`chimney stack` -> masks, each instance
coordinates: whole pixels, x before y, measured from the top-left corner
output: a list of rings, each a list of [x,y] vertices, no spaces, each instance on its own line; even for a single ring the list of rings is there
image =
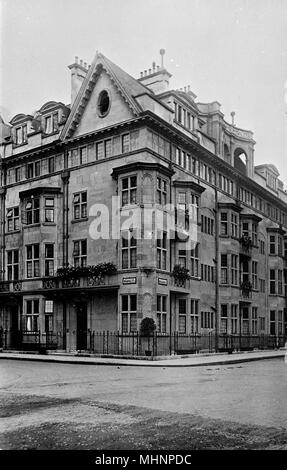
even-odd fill
[[[146,86],[152,90],[155,94],[159,94],[164,92],[168,90],[169,86],[169,80],[171,75],[164,67],[164,62],[163,58],[165,54],[165,50],[161,48],[160,52],[161,58],[161,66],[157,65],[156,66],[156,62],[152,62],[152,67],[147,70],[144,70],[144,73],[141,72],[138,81]]]
[[[81,86],[86,76],[88,70],[87,65],[88,64],[81,59],[80,58],[80,62],[78,56],[76,56],[75,59],[74,63],[68,66],[68,67],[71,71],[71,105],[73,104]]]

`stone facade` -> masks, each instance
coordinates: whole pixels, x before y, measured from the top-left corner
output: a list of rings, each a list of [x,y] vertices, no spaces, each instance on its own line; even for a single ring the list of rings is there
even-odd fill
[[[18,330],[24,332],[27,338],[36,329],[40,335],[54,334],[60,337],[59,349],[88,349],[87,332],[116,331],[129,332],[138,330],[143,317],[154,317],[158,333],[181,333],[249,335],[284,335],[286,327],[285,306],[285,231],[287,227],[287,197],[277,170],[272,164],[254,166],[254,145],[253,134],[225,121],[219,103],[198,103],[189,88],[169,91],[168,84],[170,75],[164,68],[155,66],[136,80],[98,52],[90,67],[77,60],[71,67],[72,105],[49,101],[33,115],[18,114],[7,125],[1,119],[0,260],[0,303],[1,325],[8,335],[8,347],[16,347]],[[95,265],[106,262],[115,264],[117,272],[97,278],[84,274],[76,279],[60,279],[56,270],[61,267]],[[174,217],[175,210],[167,205],[176,206],[176,217],[186,209],[187,227],[181,227],[176,219],[174,237],[162,240],[157,232],[157,217]],[[141,219],[137,225],[138,238],[124,242],[122,233],[131,231],[117,228],[114,223],[120,212],[123,221],[135,208]],[[172,274],[174,267],[179,265],[189,270],[190,279],[178,279]],[[189,244],[182,235],[189,230]],[[154,213],[147,222],[147,212]],[[102,238],[97,235],[101,228]]]

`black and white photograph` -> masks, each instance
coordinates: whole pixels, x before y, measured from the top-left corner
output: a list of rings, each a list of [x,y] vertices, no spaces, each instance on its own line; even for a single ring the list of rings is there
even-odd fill
[[[74,463],[85,468],[182,465],[194,469],[203,463],[208,450],[213,452],[209,465],[222,463],[230,450],[229,463],[258,451],[276,460],[287,447],[287,18],[287,0],[0,0],[0,444],[1,456],[30,465],[65,455],[67,467]]]

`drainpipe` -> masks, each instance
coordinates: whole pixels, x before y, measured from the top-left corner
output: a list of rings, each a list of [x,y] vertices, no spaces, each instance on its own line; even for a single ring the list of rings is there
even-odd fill
[[[63,267],[68,266],[68,250],[69,228],[68,222],[69,208],[68,200],[69,194],[69,181],[70,173],[67,169],[68,165],[68,154],[65,148],[64,157],[64,170],[61,176],[63,184],[63,217],[62,221],[63,239],[63,244],[62,263]],[[65,297],[63,300],[63,349],[66,350],[67,344],[67,305]]]
[[[170,355],[172,351],[172,326],[173,328],[172,319],[172,294],[170,289],[169,292],[169,298],[170,318]],[[172,240],[170,236],[169,242],[170,260],[170,270],[171,272],[172,262]],[[172,175],[170,178],[170,206],[172,202]],[[172,145],[170,142],[170,169],[172,169]]]
[[[215,194],[215,210],[214,208],[215,216],[215,263],[216,267],[215,272],[215,352],[219,351],[218,350],[218,327],[219,319],[218,317],[220,309],[219,304],[219,222],[218,199],[218,195],[217,188],[214,188]]]
[[[6,192],[6,188],[4,187],[6,184],[6,173],[1,156],[0,157],[0,208],[0,212],[2,215],[0,223],[0,245],[1,249],[0,274],[0,279],[4,281],[5,275],[4,277],[5,269],[5,244],[6,246],[5,239],[5,208]]]

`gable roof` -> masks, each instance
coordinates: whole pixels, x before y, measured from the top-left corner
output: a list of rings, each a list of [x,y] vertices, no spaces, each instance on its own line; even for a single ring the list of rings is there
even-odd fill
[[[154,95],[152,91],[140,83],[126,72],[108,59],[101,53],[97,52],[97,53],[92,63],[82,84],[74,103],[73,103],[70,114],[65,126],[61,132],[60,139],[63,140],[72,136],[73,132],[82,116],[98,78],[102,71],[105,70],[132,111],[136,116],[142,112],[142,108],[135,98],[135,96],[145,93],[145,94]]]

